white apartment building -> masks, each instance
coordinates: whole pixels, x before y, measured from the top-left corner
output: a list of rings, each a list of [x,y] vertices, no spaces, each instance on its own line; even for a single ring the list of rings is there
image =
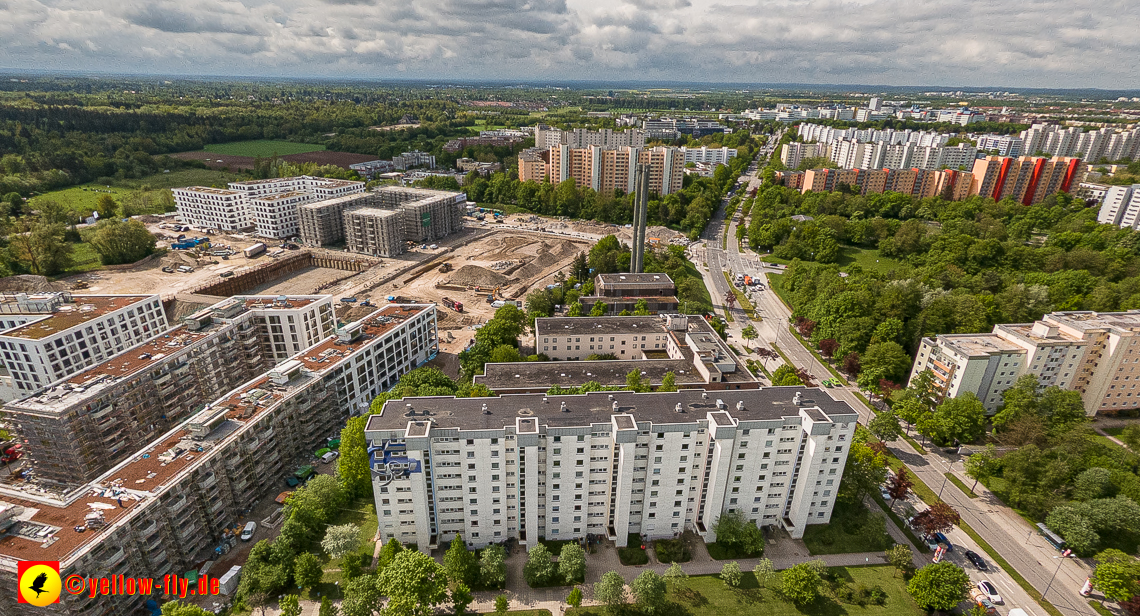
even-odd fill
[[[1021,137],[1009,135],[980,135],[977,139],[977,150],[985,152],[996,150],[1000,156],[1018,157],[1023,153],[1023,141]]]
[[[381,539],[416,544],[422,552],[442,546],[459,533],[475,548],[512,538],[532,546],[539,540],[581,539],[588,533],[604,534],[624,548],[629,533],[640,533],[651,539],[671,537],[690,529],[713,541],[712,524],[724,512],[737,511],[757,525],[778,525],[801,538],[807,525],[829,522],[857,418],[854,410],[818,389],[775,387],[754,390],[715,392],[692,390],[670,393],[596,392],[578,396],[506,395],[495,398],[410,398],[387,402],[380,414],[370,416],[366,429]]]
[[[364,191],[365,182],[361,182],[306,176],[286,177],[228,183],[228,189],[217,189],[202,187],[175,188],[172,192],[176,204],[179,220],[194,227],[224,231],[243,231],[253,228],[258,235],[277,239],[296,236],[299,231],[298,206],[311,201],[330,199]],[[290,195],[278,199],[277,195]]]
[[[1111,224],[1128,228],[1134,228],[1137,220],[1140,216],[1140,185],[1129,185],[1127,186],[1109,186],[1105,192],[1097,219],[1098,223]]]
[[[257,328],[262,347],[262,355],[271,366],[285,361],[333,334],[337,324],[332,295],[248,296],[242,295],[229,298],[210,307],[208,311],[220,319],[233,320],[240,323],[248,321]]]
[[[158,295],[73,295],[68,292],[53,292],[44,294],[23,294],[0,296],[0,321],[16,325],[0,332],[0,401],[7,401],[28,396],[61,379],[66,378],[146,340],[169,327]]]
[[[910,378],[930,369],[945,396],[953,397],[970,390],[981,399],[989,412],[995,412],[1002,404],[1001,393],[1024,374],[1035,374],[1042,387],[1054,386],[1080,391],[1086,414],[1111,413],[1140,407],[1140,369],[1140,323],[1140,311],[1113,313],[1099,313],[1089,311],[1053,312],[1034,324],[998,324],[990,334],[943,335],[923,339]]]
[[[845,139],[828,143],[827,148],[829,159],[843,169],[903,169],[916,168],[926,170],[937,170],[945,168],[971,170],[977,154],[977,149],[967,144],[959,144],[955,146],[920,146],[913,142],[896,144],[880,141],[865,142],[852,139]]]
[[[643,351],[667,351],[670,339],[667,315],[657,316],[619,316],[584,319],[573,317],[561,317],[539,318],[534,322],[537,347],[552,360],[582,360],[590,355],[601,354],[613,354],[619,359],[641,358]],[[676,321],[687,325],[687,320],[682,317]]]
[[[580,148],[592,146],[607,147],[635,147],[640,148],[645,146],[647,133],[637,128],[632,128],[622,131],[616,131],[612,129],[601,129],[594,131],[583,128],[578,128],[566,131],[541,124],[535,126],[535,147],[546,149],[563,145],[573,148]]]
[[[253,215],[259,236],[277,239],[285,239],[299,236],[299,206],[318,200],[316,195],[310,192],[302,191],[291,191],[287,192],[265,195],[249,199],[249,207]]]
[[[787,169],[795,169],[801,164],[804,159],[828,155],[829,152],[826,144],[816,143],[805,143],[793,142],[781,146],[780,159]]]
[[[703,146],[700,148],[689,148],[682,146],[680,149],[684,156],[684,162],[687,163],[691,162],[695,163],[727,165],[729,160],[735,158],[737,154],[737,149],[725,147],[717,148],[710,148]]]
[[[197,228],[237,232],[253,227],[245,195],[242,191],[196,186],[172,189],[172,195],[176,204],[179,221]]]
[[[436,160],[435,156],[428,153],[416,150],[417,151],[405,152],[398,156],[393,157],[392,161],[395,168],[401,171],[417,167],[435,168],[436,164]]]

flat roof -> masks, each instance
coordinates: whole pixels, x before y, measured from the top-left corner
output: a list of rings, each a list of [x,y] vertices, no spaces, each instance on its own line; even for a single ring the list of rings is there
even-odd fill
[[[1083,342],[1083,339],[1073,335],[1064,330],[1060,329],[1058,325],[1042,322],[1053,332],[1047,336],[1041,336],[1033,332],[1036,323],[1020,324],[1000,324],[995,327],[1018,337],[1037,343],[1078,342]]]
[[[613,414],[632,414],[636,420],[661,424],[694,422],[706,419],[706,413],[722,410],[738,420],[772,420],[798,416],[801,408],[817,406],[828,416],[845,416],[846,421],[854,421],[858,414],[846,402],[833,400],[824,389],[797,386],[715,391],[689,389],[672,392],[637,393],[625,391],[594,392],[582,395],[550,396],[543,394],[508,394],[498,397],[472,398],[436,397],[405,398],[386,402],[380,414],[369,416],[366,430],[404,430],[409,422],[430,419],[437,427],[470,430],[491,430],[514,424],[517,417],[533,417],[543,424],[555,427],[571,427],[610,422]],[[797,392],[801,393],[801,403],[798,407],[792,402]],[[736,408],[739,402],[745,403],[742,411]],[[677,404],[681,404],[682,413],[675,411]],[[726,405],[718,410],[718,399]],[[408,404],[415,415],[408,415]],[[565,401],[567,412],[560,410]],[[613,402],[618,403],[618,410],[614,411]]]
[[[300,190],[293,190],[285,192],[276,193],[254,197],[250,200],[268,202],[277,201],[294,197],[305,196],[312,196],[311,192]]]
[[[580,335],[601,335],[643,333],[664,333],[668,330],[662,317],[655,316],[620,316],[598,317],[553,317],[537,318],[535,322],[536,336]]]
[[[4,331],[0,336],[33,340],[42,339],[81,325],[132,305],[158,299],[158,295],[72,295],[72,302],[59,305],[50,314],[41,313],[43,318]]]
[[[344,326],[350,328],[357,323],[362,323],[360,336],[350,343],[341,343],[336,336],[327,339],[294,357],[303,363],[304,367],[315,372],[323,373],[331,369],[372,340],[386,334],[408,319],[416,317],[432,309],[433,305],[409,304],[388,304],[354,323]]]
[[[292,295],[284,296],[274,296],[270,295],[256,296],[237,295],[231,297],[243,301],[246,310],[261,309],[297,309],[306,307],[331,296],[327,295],[301,296]]]
[[[198,186],[189,186],[187,187],[177,188],[173,190],[180,190],[197,192],[220,195],[233,196],[239,196],[243,194],[242,192],[230,189],[226,189]]]
[[[667,283],[673,285],[672,279],[666,273],[609,273],[607,274],[598,274],[597,278],[601,279],[606,285],[641,284],[660,284]]]
[[[1086,311],[1055,312],[1047,314],[1043,319],[1046,323],[1054,323],[1058,325],[1072,327],[1079,331],[1091,329],[1116,328],[1128,331],[1134,331],[1140,329],[1140,310],[1123,312],[1101,313]]]
[[[993,333],[985,333],[983,334],[941,334],[937,336],[938,341],[943,345],[953,349],[969,357],[976,357],[987,356],[997,353],[1026,353],[1025,348],[1008,341]]]
[[[402,212],[395,209],[385,209],[373,207],[364,207],[360,208],[355,208],[348,211],[345,213],[356,216],[383,217],[387,217],[400,215]]]

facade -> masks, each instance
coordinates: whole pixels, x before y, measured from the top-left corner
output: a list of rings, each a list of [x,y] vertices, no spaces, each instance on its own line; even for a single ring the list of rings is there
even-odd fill
[[[1140,185],[1129,185],[1125,186],[1110,186],[1105,190],[1098,216],[1098,223],[1111,224],[1126,228],[1136,228],[1140,218]]]
[[[606,148],[595,146],[584,148],[572,148],[566,145],[550,149],[547,169],[550,183],[557,184],[572,178],[580,188],[588,187],[600,192],[605,191],[620,190],[628,194],[633,192],[634,171],[638,163],[650,165],[650,191],[662,195],[678,192],[682,188],[684,163],[682,155],[678,148],[660,146],[644,149],[628,147]]]
[[[631,129],[623,131],[616,131],[612,129],[602,129],[594,131],[587,129],[579,128],[566,131],[539,124],[535,130],[535,148],[548,149],[562,145],[568,146],[572,148],[581,148],[596,146],[607,148],[626,147],[645,147],[647,133],[638,129]]]
[[[348,238],[348,224],[358,224],[348,249],[379,256],[395,256],[406,252],[405,242],[420,242],[439,239],[463,230],[462,218],[466,201],[466,193],[397,186],[384,186],[367,193],[307,204],[300,207],[300,233],[304,244],[317,246],[338,243]],[[361,209],[394,211],[399,215],[394,221],[376,211],[351,218],[352,211]],[[397,224],[398,242],[392,242],[391,229],[392,224]]]
[[[302,191],[291,191],[282,193],[272,194],[249,199],[250,206],[259,236],[277,239],[284,239],[299,236],[299,206],[309,203],[316,199],[313,193]]]
[[[1035,323],[998,325],[988,334],[944,335],[923,339],[911,377],[930,369],[944,396],[954,397],[966,391],[974,392],[992,413],[1002,404],[1001,392],[1010,387],[1022,374],[1035,374],[1042,387],[1055,386],[1080,392],[1088,415],[1134,410],[1140,406],[1140,393],[1132,383],[1140,379],[1140,375],[1132,365],[1140,355],[1137,336],[1140,331],[1140,311],[1113,313],[1074,311],[1050,313]]]
[[[344,215],[346,210],[358,207],[366,207],[378,201],[373,191],[305,204],[299,207],[299,233],[303,244],[310,246],[323,246],[342,242],[345,236]]]
[[[977,141],[977,150],[983,152],[988,152],[996,150],[998,155],[1015,157],[1021,155],[1023,152],[1024,141],[1020,137],[1009,135],[980,135]]]
[[[371,180],[383,173],[387,173],[395,171],[395,167],[392,161],[384,160],[377,160],[373,161],[368,161],[361,163],[350,164],[349,169],[355,171],[366,179]]]
[[[5,327],[0,333],[0,401],[12,400],[33,394],[58,381],[99,363],[168,329],[167,321],[158,295],[73,295],[67,291],[42,294],[0,295],[0,321]]]
[[[736,510],[757,525],[780,525],[798,539],[808,524],[828,523],[858,415],[849,406],[816,389],[778,387],[711,393],[695,390],[666,393],[598,392],[578,396],[508,395],[495,398],[412,398],[386,403],[381,414],[370,416],[365,435],[370,444],[375,502],[381,520],[380,541],[395,539],[425,551],[442,546],[459,533],[476,548],[513,538],[528,546],[543,540],[577,540],[589,533],[606,535],[623,548],[630,533],[665,539],[690,529],[711,540],[711,526],[721,514]]]
[[[402,225],[402,216],[399,211],[365,207],[352,209],[343,213],[346,249],[351,252],[386,257],[396,256],[405,252]]]
[[[806,172],[785,173],[780,175],[787,186],[797,187],[804,193],[809,191],[822,192],[835,190],[841,185],[857,188],[862,195],[894,192],[919,197],[941,196],[950,200],[960,200],[969,195],[973,176],[968,172],[952,170],[894,169],[869,170],[855,169],[814,169]]]
[[[682,146],[680,149],[684,157],[684,162],[700,163],[714,165],[716,164],[727,165],[729,160],[735,158],[737,154],[737,149],[725,147],[717,148],[709,148],[705,145],[700,148],[689,148]]]
[[[804,159],[812,158],[826,155],[826,144],[790,142],[781,146],[780,157],[781,162],[789,169],[797,169]]]
[[[500,171],[502,167],[501,163],[495,162],[481,162],[468,158],[461,158],[456,160],[456,168],[460,171],[467,173],[474,171],[478,172],[481,176],[488,176],[494,172]]]
[[[1084,177],[1087,166],[1078,158],[1057,157],[1049,158],[1038,158],[1027,156],[1015,158],[995,156],[989,156],[975,162],[972,170],[973,176],[970,195],[979,195],[997,200],[1009,198],[1027,205],[1037,204],[1055,192],[1068,192],[1077,186]]]
[[[180,188],[172,190],[180,221],[199,228],[223,231],[244,231],[253,229],[258,236],[280,239],[298,235],[300,221],[298,207],[312,201],[332,199],[364,191],[365,182],[361,182],[305,176],[233,182],[226,189],[216,189],[201,187]]]
[[[239,232],[253,228],[254,224],[250,214],[245,194],[240,191],[197,186],[172,189],[172,195],[176,204],[179,221],[197,228],[214,229],[224,232]]]
[[[431,358],[438,347],[434,305],[389,305],[354,323],[274,369],[227,392],[194,415],[92,481],[74,485],[70,491],[21,490],[7,486],[0,487],[0,515],[18,516],[21,530],[0,535],[0,613],[25,616],[44,613],[43,609],[16,603],[16,570],[20,560],[59,560],[61,575],[152,577],[188,570],[213,557],[214,547],[231,535],[229,530],[261,499],[281,491],[281,479],[294,469],[289,453],[311,450],[339,431],[350,414],[364,412],[373,397],[393,385],[402,374]],[[50,614],[125,616],[138,612],[150,596],[140,595],[107,599],[63,593],[60,603],[51,607]]]
[[[667,274],[661,273],[614,273],[612,274],[598,274],[595,278],[595,294],[599,296],[616,297],[645,297],[672,296],[676,294],[676,289],[672,280]]]
[[[519,182],[533,181],[541,183],[547,180],[549,176],[548,167],[550,149],[543,149],[537,148],[529,148],[520,152],[518,159],[519,177]]]
[[[396,170],[402,171],[417,167],[435,168],[436,164],[435,156],[424,152],[416,150],[411,152],[405,152],[398,156],[393,157],[392,162]]]

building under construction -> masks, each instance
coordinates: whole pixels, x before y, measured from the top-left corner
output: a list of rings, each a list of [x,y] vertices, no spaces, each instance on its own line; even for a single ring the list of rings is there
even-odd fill
[[[350,252],[389,257],[404,253],[403,213],[396,210],[388,210],[370,207],[347,210],[343,213],[345,240],[346,247]]]
[[[347,246],[350,251],[389,257],[405,253],[405,242],[419,243],[441,239],[462,230],[466,194],[454,192],[408,187],[389,186],[379,188],[371,192],[308,204],[300,208],[300,231],[302,240],[306,245],[320,246],[346,241],[350,233],[348,226],[359,223],[362,227]],[[399,241],[390,241],[391,227],[398,222]],[[398,220],[380,215],[379,210],[399,212]],[[359,209],[378,210],[359,216],[351,216],[350,213]],[[370,232],[375,236],[371,241],[367,236]]]

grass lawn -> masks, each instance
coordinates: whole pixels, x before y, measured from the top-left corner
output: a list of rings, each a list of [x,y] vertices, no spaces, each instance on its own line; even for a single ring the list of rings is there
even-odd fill
[[[978,495],[971,490],[969,486],[965,485],[961,480],[951,473],[948,472],[943,474],[950,479],[949,480],[965,494],[970,498],[978,498]]]
[[[769,273],[768,276],[771,289],[772,289],[786,306],[791,307],[788,294],[783,287],[783,278],[786,274],[777,274]]]
[[[248,179],[249,175],[218,170],[190,168],[172,171],[168,173],[159,173],[137,179],[127,179],[116,182],[115,186],[136,189],[146,186],[152,190],[190,186],[219,186],[224,187],[226,183]]]
[[[1112,436],[1120,438],[1120,436],[1126,428],[1122,426],[1115,427],[1109,427],[1101,429],[1106,433]]]
[[[251,140],[219,144],[212,144],[205,147],[204,151],[233,156],[262,157],[281,156],[326,150],[324,145],[297,143],[288,141],[272,140]]]
[[[104,195],[109,195],[121,203],[130,193],[145,186],[152,190],[197,185],[223,185],[228,182],[240,180],[247,176],[205,169],[187,169],[166,173],[161,173],[137,179],[122,180],[110,185],[90,183],[48,192],[32,198],[29,202],[33,208],[39,199],[55,201],[84,216],[90,216],[95,209],[98,199]],[[162,213],[159,209],[151,213]]]
[[[729,587],[716,576],[692,576],[678,583],[669,590],[667,599],[673,603],[661,612],[670,616],[730,616],[760,614],[767,616],[852,616],[861,615],[924,616],[925,612],[919,608],[905,591],[905,582],[891,567],[873,566],[869,567],[838,567],[830,569],[837,579],[824,589],[823,596],[813,604],[800,608],[786,601],[772,589],[760,587],[752,573],[745,572],[740,586],[736,588]],[[880,587],[887,595],[886,604],[881,606],[872,604],[864,606],[839,601],[835,592],[839,587],[855,588],[861,585],[867,588]],[[606,616],[605,608],[601,606],[568,610],[568,616]],[[639,613],[632,605],[626,612],[633,614]]]
[[[747,554],[741,553],[734,549],[713,542],[706,544],[706,548],[711,558],[715,560],[730,560],[759,557],[762,554]]]
[[[830,524],[809,525],[805,530],[803,540],[812,555],[884,551],[895,543],[886,532],[885,518],[880,512],[873,512],[860,503],[851,504],[840,501],[836,503]]]
[[[369,498],[361,498],[343,508],[335,520],[331,521],[329,525],[334,526],[352,523],[361,527],[361,544],[358,552],[367,555],[370,560],[375,552],[375,543],[374,538],[378,529],[378,519],[375,509],[374,501]],[[329,580],[330,573],[340,577],[340,572],[330,572],[326,569],[340,569],[340,559],[331,559],[325,564],[326,572],[323,581],[333,582],[340,578]],[[327,558],[322,552],[320,556]]]

